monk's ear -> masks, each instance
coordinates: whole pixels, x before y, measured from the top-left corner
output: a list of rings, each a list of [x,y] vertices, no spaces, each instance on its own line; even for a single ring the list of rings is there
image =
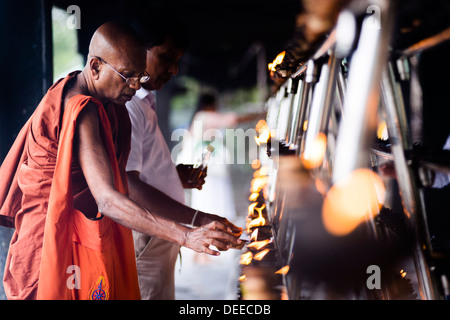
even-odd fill
[[[101,68],[102,68],[100,59],[96,58],[98,57],[92,57],[90,61],[90,71],[91,75],[94,80],[98,80],[100,73]]]

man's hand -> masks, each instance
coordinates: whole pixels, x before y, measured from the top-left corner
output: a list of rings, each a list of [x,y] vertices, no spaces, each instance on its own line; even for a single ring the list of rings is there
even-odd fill
[[[228,232],[233,234],[234,236],[238,237],[242,234],[243,230],[242,228],[238,227],[229,221],[225,218],[217,215],[205,213],[199,211],[199,212],[194,222],[195,226],[205,226],[213,222],[218,222],[223,225],[226,226]]]
[[[242,241],[235,235],[229,231],[229,227],[217,221],[215,221],[197,228],[193,228],[186,233],[186,239],[183,245],[197,252],[204,253],[211,255],[219,255],[219,252],[211,249],[210,245],[214,246],[221,251],[225,251],[232,247],[236,247],[240,245]]]
[[[184,188],[188,189],[192,189],[197,188],[195,189],[201,190],[203,185],[205,182],[205,178],[207,174],[207,168],[203,169],[198,168],[194,168],[193,165],[179,164],[176,166],[179,176]]]

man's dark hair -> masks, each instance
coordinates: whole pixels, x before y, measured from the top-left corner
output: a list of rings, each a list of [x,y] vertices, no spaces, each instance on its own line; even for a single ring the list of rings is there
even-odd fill
[[[178,48],[185,50],[187,50],[189,43],[187,32],[182,22],[175,16],[158,10],[147,13],[142,14],[135,19],[131,24],[140,36],[146,45],[147,49],[163,44],[167,39],[171,39]]]

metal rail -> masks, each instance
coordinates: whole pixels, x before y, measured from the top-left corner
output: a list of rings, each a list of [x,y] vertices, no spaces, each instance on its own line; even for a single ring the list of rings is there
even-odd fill
[[[336,48],[339,44],[339,25],[335,28],[326,41],[310,59],[300,65],[290,78],[289,88],[296,79],[299,85],[293,90],[288,90],[289,112],[287,131],[283,131],[288,142],[296,146],[296,155],[301,156],[319,132],[327,134],[330,139],[327,146],[329,154],[321,169],[331,170],[330,184],[338,183],[356,169],[369,167],[372,155],[394,161],[402,203],[407,219],[407,225],[415,240],[413,256],[421,297],[425,299],[438,299],[440,285],[431,272],[429,257],[431,246],[423,200],[420,188],[420,178],[416,167],[411,166],[413,159],[420,166],[447,171],[447,166],[422,158],[414,159],[408,158],[413,149],[412,141],[401,90],[394,76],[393,64],[398,61],[402,62],[396,67],[402,67],[406,59],[450,39],[450,28],[432,37],[425,39],[401,52],[399,60],[393,62],[389,62],[391,52],[389,47],[396,11],[391,1],[381,0],[376,3],[383,18],[379,22],[379,29],[374,24],[373,16],[364,17],[358,39],[358,45],[350,49],[352,57],[348,75],[343,74],[341,49],[336,55]],[[376,121],[380,110],[385,111],[391,145],[391,151],[380,150],[373,147],[373,139],[376,135]],[[355,16],[361,12],[346,10],[344,18],[356,21]],[[272,115],[275,107],[280,112],[283,104],[279,100],[270,106]],[[368,218],[367,222],[375,237],[377,233],[373,220]],[[406,69],[396,70],[400,72],[403,80],[409,80]],[[286,127],[278,121],[285,121],[285,117],[279,117],[276,126]],[[390,298],[389,293],[383,293],[383,298]],[[305,121],[308,121],[307,131],[303,128]],[[329,132],[329,123],[332,123],[333,132]],[[333,140],[337,134],[336,147]],[[276,236],[282,237],[282,232]]]

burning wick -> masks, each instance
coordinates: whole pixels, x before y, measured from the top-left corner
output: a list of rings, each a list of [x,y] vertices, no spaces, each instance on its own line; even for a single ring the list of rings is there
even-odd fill
[[[407,272],[406,272],[402,269],[400,272],[401,277],[404,278],[407,274]]]

